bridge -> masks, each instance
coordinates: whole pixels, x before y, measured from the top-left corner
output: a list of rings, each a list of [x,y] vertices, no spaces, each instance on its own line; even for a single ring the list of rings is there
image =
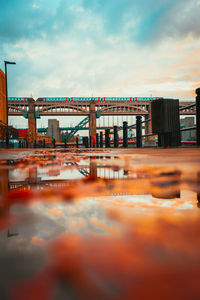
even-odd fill
[[[67,127],[61,127],[60,126],[59,131],[63,132],[61,131],[70,131],[74,129],[74,127],[69,126]],[[112,130],[113,128],[113,126],[97,126],[96,129],[99,130],[103,130],[108,129]],[[43,133],[47,132],[47,130],[48,128],[43,127],[41,128],[37,128],[37,132],[39,133]],[[85,126],[77,126],[77,130],[79,131],[80,130],[89,130],[89,127],[87,126],[83,127]],[[122,130],[123,128],[123,126],[118,126],[119,130]],[[20,130],[25,130],[25,128],[20,128]],[[135,126],[131,127],[134,129],[137,127]],[[145,129],[145,126],[142,126],[142,129]]]
[[[136,178],[131,173],[129,174],[128,170],[122,169],[124,170],[118,169],[114,170],[109,166],[99,165],[90,160],[89,164],[80,165],[76,162],[70,161],[64,164],[70,167],[74,165],[75,169],[81,174],[75,179],[71,179],[69,175],[64,179],[60,178],[61,172],[63,171],[59,171],[56,175],[57,178],[51,179],[51,176],[47,179],[42,178],[40,174],[38,174],[39,171],[37,166],[29,168],[28,176],[24,179],[17,180],[17,179],[12,180],[9,175],[12,170],[7,169],[1,170],[1,175],[4,175],[4,182],[0,183],[0,188],[2,184],[7,189],[13,190],[18,189],[16,190],[27,188],[31,189],[33,187],[37,187],[38,190],[48,187],[52,188],[56,188],[71,187],[72,182],[80,182],[80,180],[89,176],[92,176],[92,178],[101,179],[108,181],[119,180],[117,181],[127,180],[127,179],[135,181]],[[111,190],[106,193],[111,196],[114,194]],[[118,195],[124,195],[131,194],[133,193],[118,193]]]
[[[91,136],[96,135],[96,119],[101,116],[107,116],[140,115],[145,117],[145,120],[151,119],[151,100],[141,101],[143,100],[131,101],[123,101],[119,100],[115,101],[95,101],[91,100],[85,101],[76,101],[72,102],[68,101],[36,101],[32,98],[28,98],[28,101],[18,100],[8,100],[8,114],[11,116],[23,116],[28,118],[28,141],[31,145],[36,138],[36,119],[42,116],[89,116],[89,135]],[[196,107],[192,107],[180,111],[180,114],[185,115],[196,115]],[[151,122],[145,122],[145,134],[151,134]],[[180,101],[179,104],[180,108],[194,103],[194,101]],[[14,99],[13,97],[8,99]]]
[[[138,189],[130,188],[137,185],[138,180],[146,180],[146,175],[136,171],[134,173],[124,166],[121,168],[113,168],[112,164],[105,161],[105,164],[98,163],[99,158],[101,160],[106,157],[110,159],[115,157],[114,156],[100,156],[95,157],[96,162],[90,159],[89,163],[82,164],[72,161],[64,162],[68,167],[74,166],[76,170],[80,173],[76,178],[72,179],[69,174],[63,177],[63,170],[56,170],[56,175],[50,174],[47,178],[43,178],[38,166],[29,166],[26,179],[19,179],[12,175],[13,169],[2,169],[1,174],[4,180],[0,184],[1,191],[2,187],[6,193],[10,190],[19,190],[37,188],[37,191],[42,190],[47,187],[51,189],[69,189],[74,187],[74,183],[78,185],[82,183],[88,176],[90,181],[90,175],[92,179],[101,179],[101,188],[88,192],[85,197],[98,197],[101,195],[103,181],[108,188],[103,189],[103,196],[111,196],[144,195],[144,190],[138,191]],[[152,195],[152,197],[161,199],[161,198],[165,199],[180,198],[180,187],[174,186],[169,190],[161,189],[157,192],[149,190],[149,185],[144,186],[145,191],[145,195]],[[168,176],[174,176],[167,173],[165,180],[169,181]],[[180,175],[175,174],[177,180],[180,180]],[[127,190],[122,191],[120,188],[126,186]]]

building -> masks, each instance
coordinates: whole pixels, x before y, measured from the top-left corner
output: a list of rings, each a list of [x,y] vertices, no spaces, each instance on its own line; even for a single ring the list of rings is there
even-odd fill
[[[8,134],[9,139],[17,139],[18,137],[18,133],[17,129],[16,129],[11,126],[7,126],[7,112],[6,93],[6,77],[3,71],[0,68],[0,147],[5,147],[5,145],[6,135]]]
[[[181,132],[181,140],[184,141],[192,141],[196,139],[196,130],[188,130],[190,131],[185,131]],[[182,128],[185,128],[194,127],[194,117],[186,117],[182,119],[181,118],[180,123]]]
[[[0,122],[4,124],[7,124],[7,114],[6,97],[6,80],[4,72],[0,69]]]
[[[52,137],[52,139],[56,139],[54,140],[58,141],[60,140],[59,125],[59,121],[55,119],[49,119],[48,122],[47,136]]]

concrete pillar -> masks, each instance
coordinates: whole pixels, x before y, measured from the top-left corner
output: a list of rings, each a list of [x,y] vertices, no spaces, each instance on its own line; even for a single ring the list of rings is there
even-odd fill
[[[152,134],[152,123],[153,122],[149,121],[144,123],[145,125],[145,135],[148,134]],[[149,119],[151,119],[151,105],[148,105],[148,115],[145,115],[145,121]],[[147,140],[145,141],[149,141],[153,138],[148,136],[144,138]]]
[[[148,134],[149,134],[149,129],[150,125],[149,127],[149,122],[145,122],[144,124],[145,124],[145,135]],[[149,115],[145,115],[145,121],[148,119],[149,119]],[[148,139],[148,137],[145,138]]]
[[[1,177],[0,184],[0,194],[3,195],[7,195],[7,194],[9,190],[9,170],[7,169],[0,169],[0,179]]]
[[[138,148],[142,147],[142,139],[141,137],[142,133],[141,120],[141,116],[136,116],[136,147]]]
[[[29,168],[29,171],[28,184],[32,185],[36,185],[38,177],[37,168],[38,167],[31,167],[33,168]]]
[[[92,101],[90,105],[89,116],[89,136],[96,136],[96,116],[95,103],[93,102]]]
[[[148,134],[152,134],[152,121],[149,121],[144,123],[145,125],[144,124],[145,128],[145,135]],[[151,105],[148,105],[147,109],[148,111],[148,115],[145,115],[145,121],[149,119],[151,119]],[[146,142],[150,143],[154,141],[154,137],[152,136],[146,136],[145,139]]]
[[[36,122],[35,111],[34,100],[30,99],[31,100],[28,100],[29,107],[28,116],[28,137],[27,137],[29,145],[32,147],[33,147],[34,141],[35,141],[37,136],[36,131]]]
[[[149,128],[148,126],[149,130],[148,128],[149,132],[147,133],[152,134],[152,121],[149,121],[148,124]],[[149,111],[148,118],[146,119],[151,119],[152,117],[151,109],[151,105],[149,105],[148,108],[148,113]]]
[[[90,160],[90,176],[95,177],[93,178],[97,178],[97,164],[95,162],[91,162]]]

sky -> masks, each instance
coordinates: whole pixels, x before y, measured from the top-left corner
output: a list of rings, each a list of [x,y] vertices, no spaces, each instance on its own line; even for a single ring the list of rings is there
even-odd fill
[[[15,61],[16,66],[8,66],[8,74],[9,96],[34,97],[75,96],[156,96],[193,100],[195,96],[195,89],[200,86],[200,0],[78,0],[0,0],[0,68],[4,71],[4,60]]]

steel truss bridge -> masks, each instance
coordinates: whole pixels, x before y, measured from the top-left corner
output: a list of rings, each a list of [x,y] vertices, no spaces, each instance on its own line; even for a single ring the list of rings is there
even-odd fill
[[[116,101],[96,102],[92,103],[89,101],[63,102],[65,101],[54,101],[38,102],[33,100],[36,114],[36,117],[43,116],[68,116],[72,115],[83,116],[89,116],[91,104],[95,104],[95,111],[102,116],[111,115],[145,115],[149,114],[149,107],[151,101],[139,101],[135,102],[125,101]],[[28,114],[29,108],[29,102],[19,101],[8,101],[8,111],[9,115],[16,116],[24,116]],[[195,106],[181,111],[181,114],[186,115],[193,114],[197,113],[196,112]],[[194,103],[194,101],[183,101],[179,103],[181,107]]]
[[[23,101],[9,100],[8,103],[8,114],[11,116],[23,116],[28,119],[28,140],[31,144],[36,138],[36,119],[42,116],[83,116],[88,117],[89,125],[89,134],[92,136],[96,134],[96,118],[103,116],[107,116],[140,115],[145,117],[146,120],[151,118],[151,100],[143,101],[105,101],[101,102],[95,101],[78,101],[74,102],[62,101],[36,101],[32,98],[29,98],[27,102]],[[180,111],[181,115],[196,115],[196,106],[193,107],[190,107]],[[194,103],[194,101],[179,101],[179,107],[181,108]],[[145,130],[147,134],[151,132],[151,124],[148,124]],[[73,132],[78,132],[77,127]]]

